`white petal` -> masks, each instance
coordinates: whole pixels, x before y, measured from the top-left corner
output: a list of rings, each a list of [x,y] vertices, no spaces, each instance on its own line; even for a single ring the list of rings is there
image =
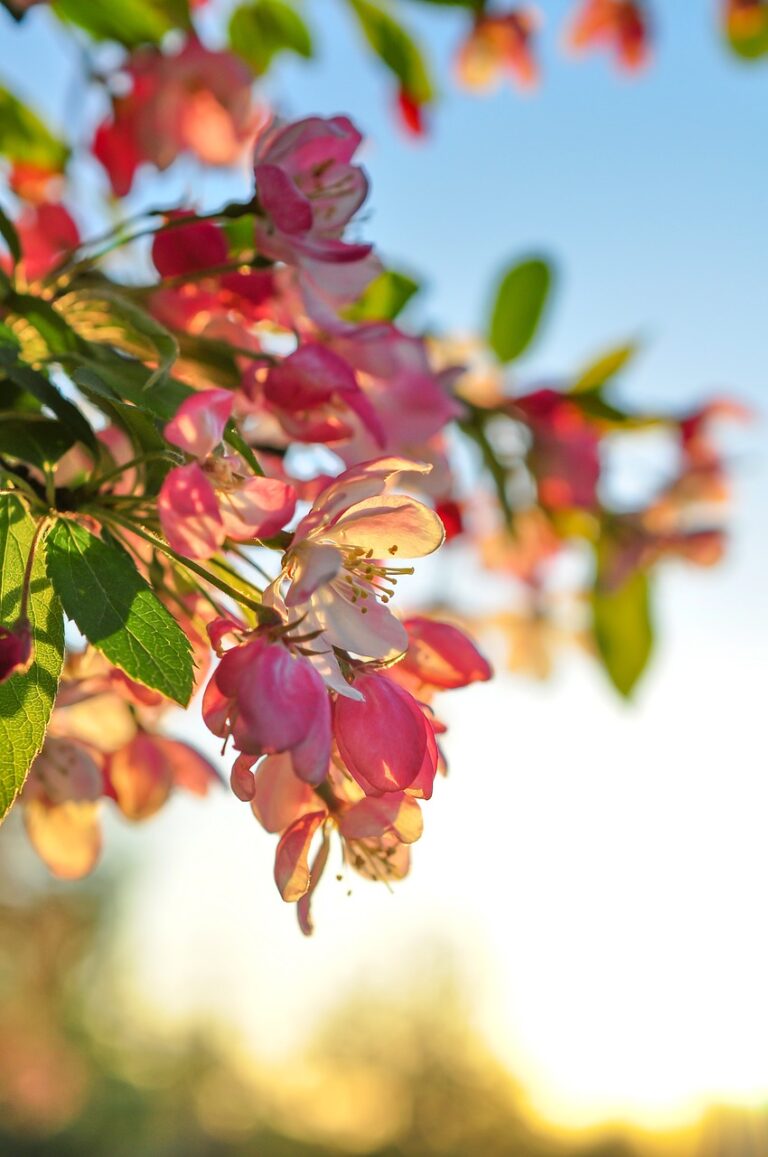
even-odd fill
[[[422,557],[431,553],[441,545],[445,536],[444,525],[436,513],[424,504],[405,496],[394,495],[386,497],[371,498],[348,509],[331,528],[323,532],[323,538],[340,546],[357,546],[372,553],[372,558],[392,561]]]
[[[306,541],[299,544],[290,554],[288,569],[291,584],[285,599],[286,606],[297,606],[308,600],[317,589],[332,580],[342,568],[342,556],[337,546]]]

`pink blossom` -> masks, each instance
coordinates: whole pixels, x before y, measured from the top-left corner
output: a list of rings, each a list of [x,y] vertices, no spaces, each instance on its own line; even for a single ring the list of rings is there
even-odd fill
[[[18,267],[27,282],[35,282],[41,280],[54,268],[65,253],[75,248],[80,240],[79,230],[67,208],[61,204],[47,201],[38,205],[26,207],[15,224],[22,251],[22,259]]]
[[[185,217],[190,216],[190,224],[159,230],[154,237],[152,247],[153,262],[161,277],[171,277],[204,270],[226,263],[228,256],[228,246],[225,232],[213,222],[195,220],[194,215],[177,212],[167,214],[168,222],[174,222]]]
[[[306,442],[334,442],[351,437],[353,430],[349,418],[356,414],[379,448],[384,444],[384,434],[377,413],[360,387],[351,367],[344,359],[321,343],[308,342],[266,372],[262,389],[267,406],[278,418],[289,438]]]
[[[428,445],[449,422],[461,415],[463,406],[450,394],[446,377],[433,371],[423,339],[404,333],[391,324],[374,322],[348,328],[335,334],[330,341],[331,348],[351,366],[375,415],[381,434],[374,443],[369,423],[345,454],[346,461],[352,456],[359,461],[383,448],[389,453],[422,458],[429,457]]]
[[[319,635],[310,645],[314,652],[325,651],[334,667],[332,646],[362,658],[390,660],[404,651],[408,640],[404,629],[388,608],[398,577],[412,572],[398,560],[428,556],[444,539],[444,528],[434,511],[410,497],[385,493],[403,473],[425,473],[429,468],[398,458],[381,458],[347,470],[321,492],[309,513],[299,522],[284,558],[281,573],[265,594],[265,602],[303,622],[305,632]],[[331,683],[340,693],[349,693],[348,685]]]
[[[404,672],[418,683],[431,689],[442,690],[461,688],[475,682],[490,680],[493,670],[470,638],[452,624],[417,616],[405,620],[403,624],[408,634],[408,648],[402,659],[390,672],[396,676]]]
[[[294,489],[282,480],[242,474],[240,461],[235,455],[213,455],[221,443],[234,401],[231,391],[212,389],[193,394],[183,402],[176,415],[164,428],[167,440],[199,460],[172,469],[165,478],[158,499],[158,510],[164,533],[173,549],[194,558],[209,558],[221,547],[227,537],[247,541],[255,538],[269,538],[280,530],[293,515],[296,498]]]
[[[364,697],[358,701],[340,695],[334,705],[333,727],[335,740],[346,768],[367,794],[401,791],[411,786],[421,773],[434,776],[437,764],[431,729],[418,704],[407,691],[381,674],[369,673],[356,678],[356,687]]]
[[[280,839],[275,858],[275,881],[284,900],[291,902],[299,900],[310,888],[310,873],[308,861],[312,839],[327,816],[325,811],[316,811],[302,816],[287,828]]]
[[[204,699],[203,710],[205,722],[214,733],[223,736],[231,735],[237,750],[252,755],[290,753],[293,769],[299,777],[309,783],[319,783],[327,773],[330,754],[331,730],[330,704],[325,684],[310,662],[301,655],[293,655],[285,645],[267,643],[263,638],[256,638],[227,652],[210,680]],[[247,780],[241,774],[237,782],[243,786],[238,794],[247,794]]]
[[[573,508],[593,509],[597,499],[597,484],[600,476],[599,437],[597,430],[574,401],[552,389],[544,388],[515,399],[510,411],[522,413],[532,433],[533,442],[529,455],[529,464],[537,485],[539,501],[546,508],[555,510]]]
[[[231,53],[210,51],[191,35],[176,54],[166,55],[153,48],[140,48],[133,54],[125,71],[131,87],[127,95],[113,98],[112,118],[98,126],[93,145],[93,153],[106,169],[116,196],[124,196],[130,191],[136,171],[142,162],[149,162],[162,171],[168,168],[180,153],[190,152],[206,165],[233,165],[243,154],[257,127],[257,119],[252,100],[252,77],[244,63]]]
[[[341,239],[345,227],[367,196],[368,182],[362,168],[350,163],[362,139],[354,125],[345,117],[312,117],[283,126],[274,123],[257,139],[255,153],[255,180],[262,216],[257,219],[256,242],[260,253],[298,268],[303,291],[320,305],[324,298],[339,303],[355,300],[378,270],[371,260],[371,245],[350,244]]]

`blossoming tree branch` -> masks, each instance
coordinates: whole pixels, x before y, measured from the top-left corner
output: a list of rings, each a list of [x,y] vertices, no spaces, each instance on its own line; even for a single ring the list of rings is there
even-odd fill
[[[256,108],[251,71],[240,56],[202,43],[183,0],[139,0],[128,9],[59,0],[54,11],[73,23],[104,108],[86,141],[61,142],[35,112],[6,90],[1,146],[7,183],[0,235],[0,810],[21,809],[31,843],[53,873],[72,879],[90,872],[101,853],[101,809],[111,805],[136,822],[155,814],[176,789],[203,795],[222,786],[219,773],[197,750],[166,732],[169,709],[191,704],[220,743],[233,794],[277,840],[274,879],[309,933],[311,896],[332,857],[369,879],[390,882],[408,872],[410,846],[422,832],[422,811],[445,768],[438,697],[492,676],[483,649],[505,642],[511,667],[546,675],[556,644],[571,640],[595,656],[620,694],[632,693],[652,646],[651,575],[669,557],[707,565],[721,556],[727,476],[712,436],[713,422],[741,412],[722,398],[678,415],[629,411],[612,395],[615,380],[635,352],[630,343],[610,350],[563,381],[525,388],[509,371],[533,340],[550,295],[554,269],[538,254],[510,264],[498,280],[485,336],[471,341],[411,332],[399,319],[418,285],[383,263],[354,220],[367,198],[368,179],[358,160],[362,135],[346,115],[284,122]],[[128,218],[119,206],[142,170],[164,171],[182,154],[208,166],[249,165],[249,196],[202,213],[192,204],[160,206]],[[616,437],[642,438],[650,430],[666,441],[669,468],[663,483],[632,508],[611,503],[604,470]],[[483,569],[496,572],[497,604],[423,593],[418,614],[405,601],[414,561],[439,551],[441,576],[458,563],[466,591]],[[101,170],[118,211],[107,230],[75,219],[64,174],[73,157]],[[124,47],[108,73],[98,48],[105,38]]]

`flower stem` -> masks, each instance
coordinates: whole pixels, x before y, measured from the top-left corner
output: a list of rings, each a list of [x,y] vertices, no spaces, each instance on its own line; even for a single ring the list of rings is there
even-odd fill
[[[248,607],[258,618],[272,620],[275,614],[270,608],[265,608],[260,601],[261,592],[251,585],[247,584],[257,598],[251,597],[236,589],[217,575],[206,569],[194,561],[178,553],[165,542],[142,527],[114,511],[107,511],[94,508],[89,511],[93,516],[107,523],[114,523],[139,536],[149,543],[157,550],[210,584],[216,587],[238,604]]]

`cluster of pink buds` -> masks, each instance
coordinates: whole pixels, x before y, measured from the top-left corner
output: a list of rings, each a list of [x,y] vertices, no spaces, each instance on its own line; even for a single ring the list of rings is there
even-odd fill
[[[423,824],[418,800],[431,799],[435,775],[446,767],[435,737],[445,729],[430,708],[435,691],[453,689],[490,678],[490,667],[467,636],[451,624],[414,617],[402,623],[407,649],[401,661],[383,669],[347,655],[343,662],[346,678],[322,678],[323,664],[299,631],[259,629],[252,632],[231,621],[218,621],[209,628],[219,647],[230,641],[205,691],[203,714],[209,728],[238,751],[230,778],[235,796],[250,804],[255,816],[267,831],[280,834],[275,861],[275,881],[284,900],[297,903],[301,930],[311,932],[310,899],[327,863],[331,834],[339,834],[345,863],[366,877],[383,882],[401,878],[409,867],[409,845],[420,837]]]

